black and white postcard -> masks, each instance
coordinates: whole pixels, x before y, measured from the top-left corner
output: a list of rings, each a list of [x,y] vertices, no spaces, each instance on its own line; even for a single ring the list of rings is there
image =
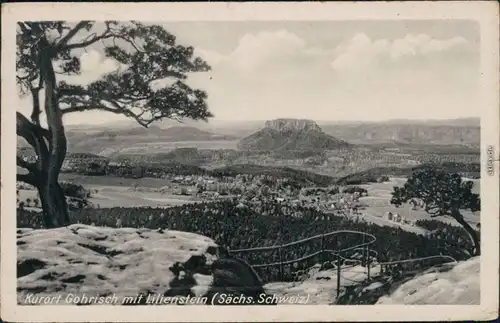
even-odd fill
[[[499,33],[498,2],[446,2],[172,3],[15,3],[2,5],[1,319],[16,322],[219,322],[487,320],[497,318],[499,299]]]

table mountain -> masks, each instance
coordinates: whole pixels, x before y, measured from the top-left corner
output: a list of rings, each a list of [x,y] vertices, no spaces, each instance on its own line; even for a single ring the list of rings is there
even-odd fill
[[[324,150],[335,149],[348,146],[347,142],[338,139],[323,132],[321,128],[312,120],[298,119],[274,119],[266,122],[264,128],[241,140],[238,145],[238,148],[244,150]]]

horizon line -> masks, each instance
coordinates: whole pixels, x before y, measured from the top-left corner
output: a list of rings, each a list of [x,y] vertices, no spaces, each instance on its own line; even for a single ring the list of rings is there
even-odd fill
[[[468,117],[446,118],[398,118],[378,120],[347,119],[345,120],[334,120],[330,119],[320,120],[312,118],[276,117],[277,118],[244,120],[236,119],[218,119],[214,118],[207,121],[187,119],[181,122],[177,121],[177,124],[184,125],[191,123],[196,123],[209,124],[212,122],[232,122],[243,123],[264,122],[272,120],[284,119],[295,120],[310,120],[319,123],[372,123],[395,122],[440,122],[449,121],[472,120],[476,120],[480,121],[481,117]],[[124,124],[130,124],[128,123],[136,124],[136,122],[132,120],[124,120],[118,121],[114,121],[99,123],[73,123],[65,125],[67,126],[100,126]],[[151,126],[157,126],[162,124],[162,122],[176,122],[176,120],[166,118],[150,125]],[[137,126],[141,127],[138,123]]]

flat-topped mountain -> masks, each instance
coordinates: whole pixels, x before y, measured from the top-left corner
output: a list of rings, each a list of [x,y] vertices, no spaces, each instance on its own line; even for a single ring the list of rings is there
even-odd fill
[[[267,128],[273,129],[280,132],[284,133],[293,132],[298,132],[313,131],[322,132],[321,128],[312,120],[300,119],[276,119],[274,120],[266,121],[265,126]]]
[[[312,120],[298,119],[274,119],[266,122],[264,128],[241,140],[238,145],[238,148],[244,150],[289,150],[323,150],[334,149],[348,146],[347,142],[338,139],[323,132],[321,128]]]

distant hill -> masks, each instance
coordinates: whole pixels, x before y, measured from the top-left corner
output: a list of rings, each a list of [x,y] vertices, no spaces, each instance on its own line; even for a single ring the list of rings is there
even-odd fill
[[[309,150],[318,150],[320,151],[339,148],[348,146],[348,143],[326,134],[322,130],[314,121],[301,119],[277,119],[275,120],[267,121],[264,128],[241,140],[238,145],[238,149],[245,150],[270,151],[275,150]]]
[[[469,118],[443,119],[390,119],[382,121],[359,121],[354,120],[344,121],[326,120],[317,122],[322,127],[344,125],[369,125],[373,124],[386,125],[407,125],[411,124],[416,125],[438,125],[457,126],[461,126],[480,127],[480,118]]]
[[[235,141],[244,137],[240,144],[242,150],[301,150],[305,147],[309,150],[324,147],[336,147],[346,142],[357,145],[426,146],[436,146],[479,147],[480,141],[480,121],[477,117],[446,120],[388,120],[383,122],[339,121],[322,121],[312,127],[307,135],[302,132],[297,132],[292,136],[284,135],[281,130],[260,127],[257,121],[223,121],[212,120],[208,123],[202,122],[187,121],[182,123],[176,121],[162,122],[152,125],[148,129],[140,127],[136,124],[131,122],[121,122],[96,125],[70,125],[66,127],[70,151],[99,153],[108,148],[131,145],[129,143],[191,141]],[[24,147],[28,144],[18,136],[18,147]],[[277,119],[281,120],[295,120],[293,119]]]
[[[98,137],[101,136],[105,137],[114,136],[118,137],[137,136],[142,136],[155,137],[172,141],[199,141],[222,140],[235,140],[236,137],[218,134],[207,131],[201,130],[195,127],[189,126],[175,126],[167,128],[161,128],[157,126],[151,126],[148,128],[139,127],[113,130],[102,131],[93,135]]]
[[[208,142],[213,141],[234,141],[238,139],[233,136],[220,134],[202,130],[195,127],[187,126],[176,126],[168,128],[162,128],[153,125],[148,128],[139,127],[119,128],[92,127],[91,130],[77,128],[73,127],[67,131],[69,151],[74,152],[90,152],[99,154],[107,149],[117,149],[130,147],[134,145],[145,143],[193,142],[204,141]]]
[[[194,127],[183,127],[177,126],[175,127],[168,128],[163,131],[164,135],[174,138],[179,138],[178,141],[199,141],[222,140],[235,140],[239,139],[235,136],[228,135],[215,133],[198,129]]]
[[[166,160],[170,162],[176,162],[181,163],[187,165],[199,165],[203,164],[208,161],[208,156],[203,154],[196,148],[192,148],[186,147],[188,148],[178,148],[166,153],[159,154],[155,157],[161,160]]]
[[[392,143],[396,145],[452,145],[472,147],[477,147],[480,143],[480,128],[479,124],[474,122],[474,119],[460,119],[455,121],[451,120],[447,121],[441,121],[431,120],[427,122],[409,121],[395,121],[375,123],[332,124],[322,125],[322,129],[328,134],[349,142],[355,144],[369,144]]]

